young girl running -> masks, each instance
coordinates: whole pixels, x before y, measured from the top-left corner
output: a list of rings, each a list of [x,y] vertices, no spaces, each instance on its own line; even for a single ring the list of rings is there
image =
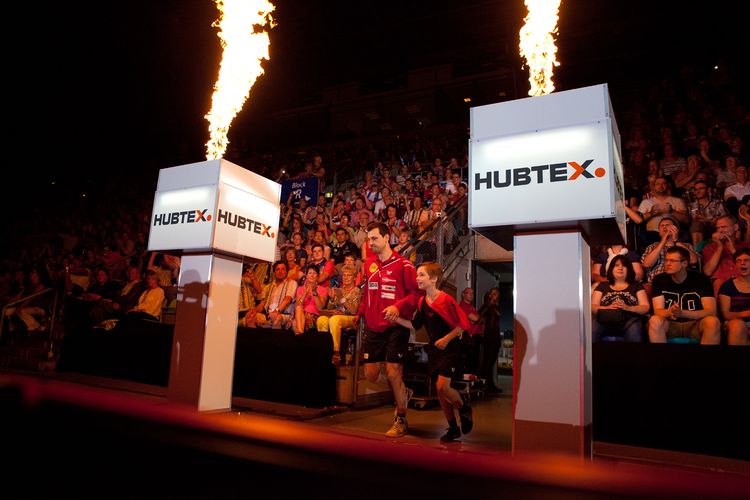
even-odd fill
[[[463,362],[460,335],[469,329],[468,319],[453,297],[439,290],[437,285],[442,276],[442,269],[438,263],[425,263],[418,267],[416,277],[418,287],[425,292],[425,297],[421,298],[414,318],[410,321],[403,318],[396,319],[399,324],[417,330],[425,325],[431,346],[430,357],[434,363],[437,374],[437,391],[440,404],[449,425],[447,432],[440,439],[441,443],[453,441],[470,432],[473,426],[472,411],[470,404],[462,400],[461,396],[451,385],[452,377],[461,375]],[[456,421],[455,410],[458,411],[461,424],[460,429]]]

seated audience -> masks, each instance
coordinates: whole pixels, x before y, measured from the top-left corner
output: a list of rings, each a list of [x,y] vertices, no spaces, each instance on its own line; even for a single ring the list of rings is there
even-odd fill
[[[750,322],[750,248],[741,248],[734,253],[734,262],[736,269],[735,278],[724,281],[719,290],[719,308],[724,319],[727,333],[727,344],[732,345],[748,345],[748,322]]]
[[[656,275],[664,272],[664,263],[666,256],[666,250],[674,245],[684,248],[688,252],[689,258],[689,265],[694,266],[698,264],[699,257],[692,246],[688,243],[678,241],[679,229],[678,223],[671,217],[664,217],[658,224],[659,241],[653,243],[646,248],[642,257],[642,263],[646,273],[646,282],[651,283]]]
[[[638,211],[646,222],[646,229],[652,242],[656,241],[659,223],[664,217],[671,217],[677,224],[678,229],[680,224],[687,224],[689,220],[687,209],[682,199],[670,195],[670,187],[666,178],[662,177],[658,177],[655,181],[653,190],[650,194],[649,198],[643,200],[639,206]]]
[[[327,309],[330,315],[322,314],[317,319],[316,324],[318,332],[330,332],[333,339],[333,364],[339,364],[341,360],[340,353],[340,342],[342,330],[349,329],[357,327],[354,322],[361,298],[361,289],[355,285],[356,268],[349,265],[344,265],[341,270],[341,276],[342,282],[340,287],[331,287],[328,291],[328,300]]]
[[[101,300],[96,302],[91,309],[90,314],[95,325],[109,319],[121,319],[123,315],[137,304],[139,298],[146,288],[146,284],[141,279],[139,268],[136,266],[129,266],[127,273],[127,283],[120,290],[115,298],[111,300]]]
[[[643,278],[643,267],[640,261],[638,254],[621,245],[615,245],[603,249],[603,251],[593,258],[592,270],[591,272],[592,282],[608,282],[607,276],[609,267],[613,261],[617,256],[625,256],[630,262],[635,273],[635,281],[640,282]]]
[[[165,294],[163,289],[159,286],[157,273],[153,271],[147,271],[146,276],[146,280],[147,288],[140,296],[136,305],[128,311],[127,316],[130,318],[138,318],[158,321],[161,317],[161,313],[165,300]]]
[[[283,261],[276,261],[273,266],[273,280],[265,288],[262,295],[264,299],[259,301],[255,307],[244,317],[244,326],[251,327],[260,327],[278,329],[290,329],[294,313],[294,297],[298,287],[296,280],[288,278],[287,264]]]
[[[750,246],[746,243],[737,239],[739,228],[735,218],[729,214],[718,218],[716,225],[716,231],[712,234],[710,242],[704,246],[702,252],[703,272],[710,277],[716,296],[723,282],[734,277],[736,270],[733,255],[738,249]]]
[[[622,338],[627,342],[643,342],[645,315],[649,312],[650,306],[647,294],[643,287],[635,278],[635,271],[629,258],[624,255],[616,255],[612,260],[606,273],[607,281],[598,284],[592,293],[591,308],[594,315],[592,322],[592,341],[597,342],[608,337]]]
[[[709,195],[709,188],[707,182],[703,181],[695,181],[692,192],[695,199],[688,204],[691,219],[690,230],[693,246],[698,250],[698,244],[709,235],[714,232],[718,218],[727,214],[727,210],[722,200],[718,199],[712,199]]]
[[[652,302],[654,313],[650,318],[648,324],[648,334],[651,343],[663,343],[670,339],[678,339],[698,341],[702,344],[720,344],[720,324],[717,314],[716,301],[710,281],[705,275],[688,269],[690,254],[684,247],[673,246],[667,250],[664,265],[665,272],[655,277],[653,281]]]
[[[245,322],[245,318],[248,314],[254,318],[254,309],[263,290],[259,281],[250,265],[245,264],[240,284],[239,309],[239,325],[244,326]]]
[[[295,334],[301,334],[308,330],[316,327],[316,322],[327,297],[328,291],[327,287],[318,284],[318,267],[313,262],[306,267],[305,283],[298,287],[295,296],[295,309],[294,318],[292,326]],[[317,245],[316,250],[322,250],[321,246]]]

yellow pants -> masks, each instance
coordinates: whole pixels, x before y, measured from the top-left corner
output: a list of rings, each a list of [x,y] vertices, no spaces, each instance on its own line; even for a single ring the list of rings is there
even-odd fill
[[[333,340],[333,348],[334,352],[339,352],[340,346],[341,330],[355,327],[355,316],[345,315],[334,315],[330,317],[322,315],[318,317],[316,325],[318,332],[324,332],[328,331],[331,333]]]

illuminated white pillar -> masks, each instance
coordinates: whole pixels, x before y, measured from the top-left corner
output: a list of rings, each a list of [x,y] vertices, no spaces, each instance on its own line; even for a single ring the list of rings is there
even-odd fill
[[[240,286],[243,256],[258,260],[270,261],[274,259],[279,217],[280,185],[241,167],[220,159],[164,169],[160,171],[151,223],[148,250],[183,250],[178,285],[176,317],[167,400],[189,405],[201,411],[231,409],[231,404]]]
[[[242,263],[241,259],[215,254],[190,254],[182,257],[178,286],[176,318],[167,396],[169,400],[190,405],[200,410],[219,410],[231,408],[232,389],[238,313],[239,307],[238,299]]]
[[[514,382],[513,451],[560,451],[590,458],[592,444],[591,351],[590,250],[579,231],[545,233],[517,234],[514,239]]]
[[[585,457],[591,457],[591,376],[590,245],[622,244],[625,234],[623,178],[620,156],[620,139],[606,84],[473,108],[471,112],[469,226],[505,248],[514,247],[514,368],[513,451],[563,452]]]

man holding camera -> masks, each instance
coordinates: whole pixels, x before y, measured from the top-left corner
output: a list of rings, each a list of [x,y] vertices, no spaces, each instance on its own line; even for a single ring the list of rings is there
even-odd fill
[[[716,231],[712,234],[710,243],[706,244],[702,251],[703,272],[712,280],[714,291],[717,296],[720,285],[728,279],[734,278],[736,273],[733,255],[738,249],[750,247],[748,243],[736,240],[739,229],[736,219],[731,215],[724,215],[716,220]]]

